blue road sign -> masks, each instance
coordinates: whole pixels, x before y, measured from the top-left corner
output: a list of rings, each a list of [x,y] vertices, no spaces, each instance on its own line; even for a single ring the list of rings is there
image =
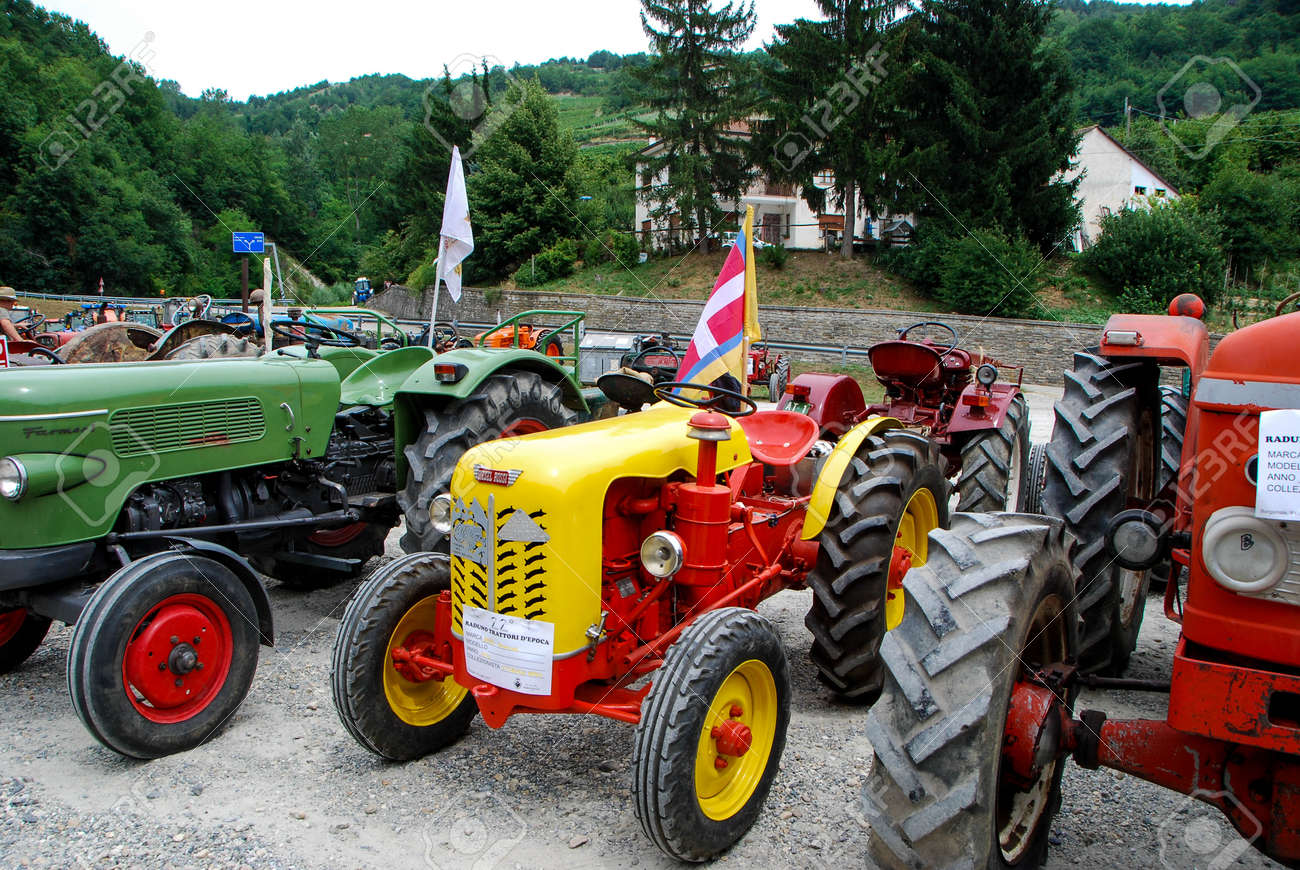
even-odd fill
[[[232,248],[234,253],[248,254],[252,253],[259,254],[264,253],[265,237],[264,232],[232,232]]]

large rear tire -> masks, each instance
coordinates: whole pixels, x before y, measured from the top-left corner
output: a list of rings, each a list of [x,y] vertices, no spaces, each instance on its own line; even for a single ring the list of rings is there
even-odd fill
[[[1042,513],[1061,518],[1078,543],[1074,557],[1080,580],[1079,607],[1084,622],[1080,645],[1080,669],[1086,672],[1122,674],[1135,647],[1143,615],[1149,573],[1121,568],[1106,551],[1105,534],[1111,518],[1136,502],[1149,503],[1155,495],[1159,463],[1157,366],[1145,361],[1110,361],[1092,352],[1075,353],[1075,369],[1065,374],[1065,395],[1055,406],[1056,423],[1047,451],[1046,477],[1042,497]]]
[[[721,853],[741,838],[756,821],[779,767],[789,719],[790,679],[784,648],[773,626],[756,612],[741,608],[725,608],[704,614],[681,633],[655,674],[636,732],[633,760],[633,791],[637,816],[646,835],[667,855],[679,861],[703,862]]]
[[[452,474],[459,459],[470,447],[509,434],[523,434],[565,426],[577,421],[578,413],[564,405],[562,389],[532,371],[497,372],[486,378],[470,396],[452,402],[440,409],[425,411],[424,429],[414,443],[403,448],[408,467],[406,484],[398,494],[398,502],[405,515],[406,530],[402,538],[402,548],[408,552],[446,551],[445,536],[432,527],[429,515],[430,502],[439,494],[449,492]]]
[[[956,488],[959,496],[957,510],[963,512],[994,512],[1015,511],[1023,499],[1029,482],[1030,425],[1027,403],[1023,395],[1015,395],[1004,419],[998,428],[975,432],[966,439],[961,448],[962,466]]]
[[[331,685],[335,707],[345,728],[363,747],[394,762],[419,758],[455,742],[464,734],[478,710],[472,695],[450,677],[420,681],[408,679],[395,668],[392,651],[434,633],[437,597],[450,587],[450,568],[447,555],[417,552],[387,564],[363,584],[348,604],[339,627],[332,656]]]
[[[106,746],[126,756],[150,759],[190,749],[210,739],[228,722],[247,694],[256,668],[259,642],[258,616],[251,595],[239,578],[225,565],[204,557],[175,554],[157,560],[147,559],[121,568],[96,589],[74,627],[68,653],[67,680],[73,707],[89,731]]]
[[[1179,480],[1182,453],[1188,414],[1188,400],[1179,388],[1161,385],[1161,466],[1157,489],[1162,491],[1168,482]],[[1150,588],[1163,591],[1182,568],[1171,560],[1167,558],[1150,570]]]
[[[819,679],[843,699],[868,704],[879,694],[883,674],[878,652],[883,635],[901,621],[903,571],[895,557],[896,547],[908,551],[912,565],[925,564],[930,530],[948,525],[949,488],[938,447],[928,439],[909,431],[892,430],[867,438],[845,471],[819,542],[818,558],[807,582],[815,594],[804,622],[814,636],[810,652]]]
[[[1017,510],[1024,513],[1042,514],[1042,491],[1045,479],[1046,467],[1047,445],[1043,443],[1033,444],[1030,450],[1028,466],[1028,478],[1024,491],[1024,496]]]
[[[1073,574],[1062,523],[1041,516],[957,514],[951,532],[935,532],[928,565],[909,574],[904,584],[908,600],[903,624],[887,637],[882,651],[889,674],[883,694],[869,715],[866,732],[876,755],[863,796],[865,814],[873,830],[870,852],[880,867],[1036,867],[1045,859],[1051,822],[1059,807],[1063,758],[1045,765],[1030,785],[1012,782],[1003,772],[1003,738],[1013,686],[1036,667],[1066,661],[1077,645]]]
[[[42,642],[50,627],[52,621],[23,608],[0,612],[0,674],[5,674],[16,668],[32,655]]]

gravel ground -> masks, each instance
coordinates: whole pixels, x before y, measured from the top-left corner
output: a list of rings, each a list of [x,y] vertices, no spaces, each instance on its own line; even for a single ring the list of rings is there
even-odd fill
[[[126,760],[101,747],[83,728],[68,703],[64,673],[69,631],[61,627],[19,671],[0,677],[0,864],[7,867],[465,867],[671,867],[640,832],[630,798],[632,727],[596,717],[518,716],[497,732],[476,720],[465,739],[436,756],[407,764],[383,763],[352,741],[338,721],[328,692],[329,653],[350,586],[302,594],[270,583],[279,636],[275,650],[264,650],[249,697],[217,739],[193,751],[147,763]],[[810,593],[784,592],[759,607],[785,639],[793,682],[793,711],[782,768],[756,827],[718,863],[726,866],[863,867],[870,834],[856,807],[873,755],[863,733],[866,711],[835,704],[814,677],[803,619]],[[1277,867],[1244,845],[1214,811],[1122,774],[1071,767],[1064,777],[1064,805],[1055,825],[1049,866]],[[1168,673],[1177,631],[1152,597],[1131,674],[1154,678]],[[1113,717],[1162,717],[1164,696],[1135,693],[1085,693],[1080,706],[1106,710]],[[1050,431],[1051,391],[1031,395],[1037,438]],[[389,539],[389,555],[397,555],[396,534]]]

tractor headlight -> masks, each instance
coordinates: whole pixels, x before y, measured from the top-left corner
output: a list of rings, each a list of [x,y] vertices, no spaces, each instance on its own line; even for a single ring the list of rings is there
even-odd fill
[[[1288,546],[1275,524],[1255,518],[1252,508],[1238,506],[1219,509],[1205,524],[1202,540],[1202,554],[1209,573],[1224,587],[1240,593],[1258,593],[1269,589],[1278,583],[1286,573],[1289,560]]]
[[[984,363],[979,366],[976,371],[976,379],[982,386],[989,387],[997,380],[998,375],[998,371],[996,367],[988,363]]]
[[[651,534],[643,543],[640,553],[641,563],[651,575],[660,578],[672,577],[681,567],[684,559],[684,546],[679,536],[669,531],[661,531]]]
[[[434,497],[430,504],[429,513],[431,524],[437,532],[444,535],[450,533],[452,526],[452,500],[450,494],[444,492]]]
[[[0,495],[11,501],[16,501],[22,498],[27,490],[28,482],[27,470],[19,460],[13,457],[0,458]]]

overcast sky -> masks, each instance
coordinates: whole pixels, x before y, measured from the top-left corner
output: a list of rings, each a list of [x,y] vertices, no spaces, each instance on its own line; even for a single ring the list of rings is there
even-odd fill
[[[151,33],[146,48],[155,52],[146,66],[155,78],[176,80],[187,95],[196,96],[209,87],[226,89],[232,98],[242,100],[253,94],[269,94],[328,79],[335,82],[370,73],[402,73],[415,78],[432,77],[461,56],[488,56],[505,64],[534,63],[559,56],[584,57],[603,48],[620,54],[647,50],[647,41],[638,21],[639,0],[468,0],[364,0],[348,4],[276,0],[227,0],[221,3],[168,0],[49,0],[43,5],[86,22],[106,43],[114,55],[126,55]],[[758,23],[748,48],[770,42],[775,24],[816,16],[815,0],[756,0]]]

